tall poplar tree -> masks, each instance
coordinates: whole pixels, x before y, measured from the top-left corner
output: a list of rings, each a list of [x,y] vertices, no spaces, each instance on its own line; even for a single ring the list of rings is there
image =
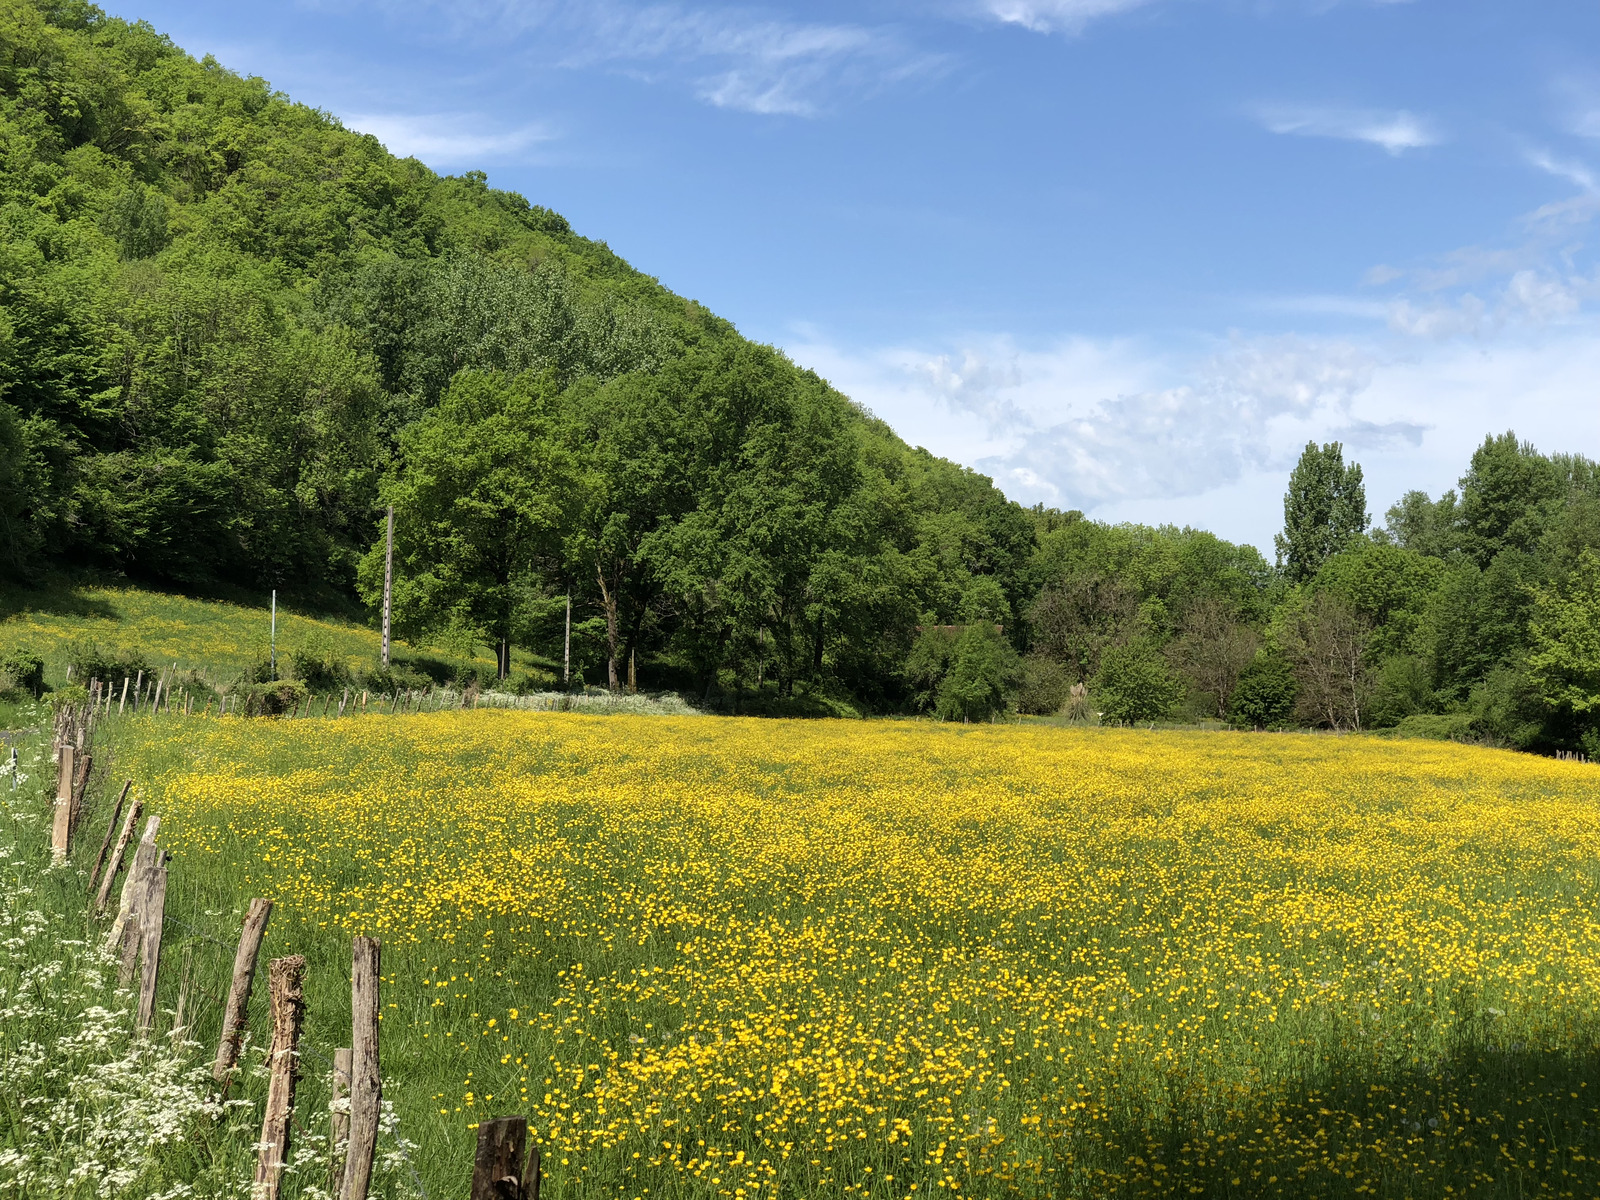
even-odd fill
[[[1324,562],[1369,526],[1362,472],[1359,463],[1344,464],[1341,442],[1333,442],[1319,446],[1309,441],[1291,475],[1284,501],[1285,532],[1274,537],[1278,563],[1292,584],[1313,578]]]

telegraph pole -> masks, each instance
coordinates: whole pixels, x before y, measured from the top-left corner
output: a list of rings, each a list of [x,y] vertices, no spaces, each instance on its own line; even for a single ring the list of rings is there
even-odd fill
[[[569,592],[566,601],[566,609],[563,674],[563,682],[564,688],[570,684],[570,650],[571,628],[571,597]]]
[[[276,625],[276,590],[272,589],[269,653],[270,667],[273,680],[277,679],[276,670],[275,639]]]
[[[387,668],[390,661],[390,642],[392,579],[393,535],[394,508],[391,504],[387,507],[386,522],[386,550],[382,616],[381,661],[383,667]]]

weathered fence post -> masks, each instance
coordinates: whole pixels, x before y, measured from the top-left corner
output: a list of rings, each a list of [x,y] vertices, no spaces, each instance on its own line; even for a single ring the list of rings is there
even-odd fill
[[[82,811],[89,778],[93,763],[93,756],[85,751],[75,756],[68,827],[69,835],[76,830]]]
[[[254,898],[251,903],[244,920],[233,968],[232,983],[224,1011],[221,1036],[213,1069],[214,1080],[223,1081],[236,1064],[245,1024],[247,1006],[257,966],[258,956],[273,906],[272,900]]]
[[[146,869],[138,912],[141,966],[140,985],[135,1031],[141,1037],[147,1036],[154,1020],[168,870],[161,862],[162,853],[158,850],[155,864]]]
[[[269,1061],[271,1070],[253,1189],[253,1200],[277,1200],[283,1172],[288,1161],[288,1145],[295,1087],[298,1079],[298,1044],[304,1016],[302,980],[306,961],[301,954],[272,960],[268,969],[273,1030]]]
[[[337,1048],[334,1052],[330,1102],[330,1157],[332,1172],[330,1183],[330,1194],[337,1197],[342,1191],[344,1172],[344,1159],[348,1141],[350,1120],[349,1109],[349,1096],[352,1066],[352,1048]]]
[[[377,939],[359,936],[353,939],[352,966],[352,987],[353,1035],[352,1046],[349,1139],[341,1200],[367,1200],[373,1164],[378,1123],[381,1080],[379,1069],[380,963],[380,944]]]
[[[129,935],[129,925],[137,929],[138,906],[141,899],[142,878],[145,871],[161,862],[161,853],[154,840],[160,824],[160,815],[155,815],[147,822],[144,835],[136,851],[122,890],[119,911],[107,939],[106,952],[114,954],[126,947],[136,947],[136,940]],[[120,981],[125,986],[130,980],[134,960],[124,951],[124,974]]]
[[[88,889],[90,893],[94,892],[118,827],[126,800],[133,782],[131,778],[126,781],[113,810],[88,883]]]
[[[537,1200],[540,1181],[540,1161],[537,1146],[529,1146],[526,1117],[516,1116],[480,1122],[469,1200]]]
[[[122,860],[143,807],[143,799],[136,798],[128,811],[120,834],[110,860],[100,881],[100,886],[95,898],[95,913],[103,913],[115,878],[120,869]]]
[[[70,841],[72,796],[74,780],[75,750],[70,744],[63,744],[59,752],[58,786],[54,807],[52,830],[52,857],[55,862],[60,863],[66,861]]]

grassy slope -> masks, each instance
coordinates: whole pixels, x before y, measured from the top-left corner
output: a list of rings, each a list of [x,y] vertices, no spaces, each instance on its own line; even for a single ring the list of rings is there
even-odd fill
[[[18,648],[30,649],[45,659],[47,682],[56,687],[64,683],[66,666],[74,647],[93,642],[110,649],[126,648],[141,651],[154,667],[177,663],[181,669],[206,669],[219,681],[226,681],[269,653],[270,609],[131,588],[63,587],[46,591],[12,590],[0,592],[0,658]],[[356,666],[376,663],[381,642],[378,631],[335,618],[304,615],[280,605],[278,612],[278,652],[284,659],[297,648],[314,647]],[[426,649],[396,643],[394,656],[398,662]],[[473,660],[492,668],[493,657],[476,653]]]

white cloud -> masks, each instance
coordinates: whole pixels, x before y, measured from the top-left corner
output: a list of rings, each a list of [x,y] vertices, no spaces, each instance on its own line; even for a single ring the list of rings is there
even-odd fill
[[[1557,158],[1543,150],[1533,150],[1528,153],[1528,161],[1537,168],[1557,177],[1567,180],[1589,194],[1600,194],[1600,181],[1592,170],[1582,163]]]
[[[463,162],[488,162],[519,158],[532,146],[552,139],[554,135],[546,126],[534,124],[508,130],[497,130],[481,115],[458,113],[413,114],[391,113],[348,114],[341,119],[347,128],[375,136],[392,152],[403,157],[414,157],[435,165]]]
[[[515,0],[384,0],[382,5],[400,20],[425,7],[442,13],[456,37],[473,42],[511,42],[518,53],[541,63],[576,68],[612,65],[640,78],[681,86],[714,106],[767,115],[814,116],[840,103],[942,68],[944,57],[915,49],[895,28],[787,19],[733,7],[694,7],[675,3],[629,4],[616,0],[535,0],[526,3]]]
[[[1005,23],[1016,24],[1036,32],[1063,32],[1076,33],[1092,20],[1143,6],[1150,0],[984,0],[984,11],[988,16]]]
[[[1439,144],[1444,139],[1432,121],[1403,110],[1392,111],[1322,107],[1268,106],[1258,110],[1256,115],[1266,129],[1274,133],[1360,141],[1381,147],[1389,154],[1397,156],[1405,151]]]

